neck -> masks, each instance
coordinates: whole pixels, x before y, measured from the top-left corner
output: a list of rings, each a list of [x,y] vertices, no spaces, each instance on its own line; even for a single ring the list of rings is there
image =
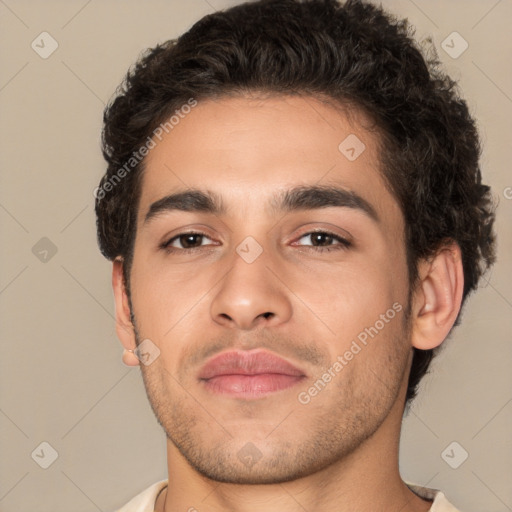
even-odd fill
[[[252,512],[264,510],[268,512],[318,512],[327,510],[342,512],[357,510],[361,512],[373,512],[377,509],[383,511],[424,512],[429,510],[431,503],[423,500],[414,494],[402,481],[398,469],[398,455],[400,431],[403,409],[399,401],[376,432],[349,455],[316,473],[296,480],[279,484],[251,485],[242,485],[216,482],[201,475],[190,466],[171,441],[167,441],[169,482],[168,488],[161,493],[155,507],[156,512],[195,511],[206,509],[212,512]]]

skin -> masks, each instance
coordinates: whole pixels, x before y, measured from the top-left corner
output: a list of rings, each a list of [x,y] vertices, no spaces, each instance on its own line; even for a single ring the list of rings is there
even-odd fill
[[[161,352],[152,364],[140,366],[150,403],[167,436],[169,486],[159,497],[154,510],[265,511],[425,511],[432,505],[411,492],[400,478],[398,467],[399,436],[413,346],[424,349],[436,347],[445,339],[459,312],[463,281],[459,248],[450,243],[429,260],[419,262],[420,279],[409,303],[403,215],[396,201],[386,187],[379,169],[378,134],[366,130],[369,121],[356,111],[347,117],[343,111],[311,97],[278,96],[269,98],[245,97],[200,102],[147,156],[139,208],[130,287],[135,326],[130,319],[130,305],[122,275],[122,258],[114,263],[113,276],[118,335],[127,351],[148,338]],[[257,399],[242,399],[211,393],[197,377],[202,366],[212,356],[231,349],[263,349],[275,353],[302,370],[306,376],[298,385]],[[358,194],[375,210],[378,220],[357,208],[337,206],[279,213],[269,207],[269,199],[276,193],[299,185],[333,185]],[[207,189],[220,195],[227,211],[222,216],[204,212],[164,211],[145,222],[152,203],[187,187]],[[343,355],[366,327],[373,326],[395,303],[403,308],[305,405],[298,400],[298,393],[306,391]],[[352,162],[337,147],[349,134],[355,134],[367,148]],[[250,265],[235,250],[250,235],[264,250]],[[192,238],[192,252],[175,238],[172,253],[160,246],[178,234],[196,230],[208,236]],[[334,239],[308,236],[315,229],[350,240],[349,248]],[[251,466],[238,454],[249,446],[259,460]],[[132,366],[140,363],[133,354],[125,353],[124,362]],[[329,252],[317,252],[318,246],[331,247]]]

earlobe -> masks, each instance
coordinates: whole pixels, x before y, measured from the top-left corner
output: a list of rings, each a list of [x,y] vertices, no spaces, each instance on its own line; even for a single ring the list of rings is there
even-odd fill
[[[124,347],[124,351],[122,359],[124,364],[128,366],[138,366],[139,360],[133,352],[136,347],[135,332],[134,327],[131,321],[130,307],[123,274],[123,262],[120,258],[113,261],[112,282],[115,304],[116,330],[119,339]]]
[[[452,242],[440,249],[432,259],[420,261],[419,274],[420,280],[414,292],[412,312],[412,345],[416,348],[423,350],[433,349],[441,344],[448,335],[457,318],[461,307],[464,281],[461,253],[458,243]]]

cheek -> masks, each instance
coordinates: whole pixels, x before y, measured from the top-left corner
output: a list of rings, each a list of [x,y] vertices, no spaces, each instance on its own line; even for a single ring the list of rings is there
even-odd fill
[[[162,344],[172,343],[174,347],[181,342],[186,346],[187,336],[193,335],[195,329],[202,329],[199,324],[204,325],[209,322],[209,310],[208,301],[212,299],[208,293],[218,280],[218,273],[210,266],[206,266],[200,270],[191,271],[179,266],[168,266],[162,265],[157,267],[148,263],[134,264],[131,277],[132,287],[132,304],[140,335],[152,339]]]
[[[312,318],[311,326],[318,324],[317,332],[327,332],[327,340],[331,340],[330,344],[337,344],[339,350],[377,322],[377,329],[385,325],[385,330],[391,334],[390,324],[400,325],[396,319],[401,319],[406,308],[407,292],[407,279],[405,262],[399,254],[393,254],[390,258],[383,250],[382,254],[374,254],[370,257],[356,259],[330,266],[328,271],[310,271],[307,278],[296,279],[291,287],[309,308],[303,308],[299,302],[297,306]],[[322,326],[322,321],[329,329]]]
[[[138,328],[140,334],[146,337],[160,339],[165,333],[165,331],[172,327],[173,313],[176,309],[175,302],[179,299],[175,291],[176,287],[170,285],[168,279],[159,271],[152,270],[149,266],[134,264],[131,277],[132,291],[132,304]]]

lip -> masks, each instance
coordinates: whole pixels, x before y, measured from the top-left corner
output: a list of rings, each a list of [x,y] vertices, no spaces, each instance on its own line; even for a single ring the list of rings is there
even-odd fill
[[[251,351],[232,351],[223,353],[214,357],[203,366],[199,374],[199,379],[208,390],[216,394],[227,395],[238,398],[259,398],[291,387],[306,378],[306,374],[300,369],[278,356],[266,351],[255,350]]]

